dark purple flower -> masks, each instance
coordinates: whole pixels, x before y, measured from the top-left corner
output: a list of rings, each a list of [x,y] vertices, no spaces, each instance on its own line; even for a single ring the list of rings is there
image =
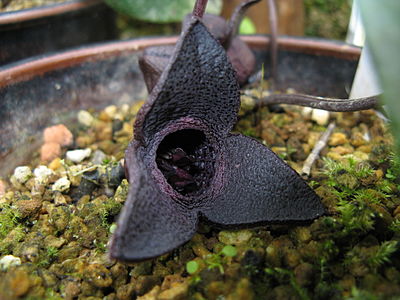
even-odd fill
[[[135,126],[135,137],[128,147],[125,158],[130,188],[127,200],[119,218],[118,225],[111,242],[110,257],[125,261],[136,261],[154,257],[165,253],[188,241],[195,232],[200,217],[212,223],[223,226],[257,225],[261,224],[311,220],[323,214],[324,209],[318,197],[299,175],[266,147],[255,140],[239,134],[229,134],[237,118],[240,101],[238,85],[234,72],[221,45],[213,38],[199,19],[193,16],[177,44],[175,53],[138,115]]]
[[[247,82],[249,77],[253,73],[255,65],[255,56],[248,46],[238,35],[238,28],[248,8],[261,0],[245,0],[238,5],[228,22],[220,16],[209,14],[202,15],[202,22],[207,28],[210,33],[219,41],[226,51],[228,58],[236,72],[236,76],[239,83],[243,85]],[[139,59],[139,65],[143,75],[148,91],[151,91],[168,63],[175,49],[174,45],[166,45],[162,46],[154,46],[145,49],[142,56]],[[182,26],[191,21],[192,14],[189,14],[184,20]]]

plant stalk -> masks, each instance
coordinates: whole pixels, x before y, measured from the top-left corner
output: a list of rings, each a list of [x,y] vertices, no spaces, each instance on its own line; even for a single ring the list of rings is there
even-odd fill
[[[286,104],[303,106],[337,112],[348,112],[364,110],[370,109],[374,109],[379,107],[378,99],[379,95],[369,97],[350,99],[340,99],[320,97],[300,94],[274,94],[269,96],[262,98],[258,104],[260,106],[266,106],[274,104]]]
[[[204,15],[208,0],[196,0],[194,8],[192,13],[193,15],[194,16],[198,18],[202,18],[203,16]]]
[[[278,33],[277,31],[278,23],[277,10],[275,0],[268,0],[269,17],[270,33],[270,46],[271,68],[271,91],[275,90],[277,83],[278,77],[277,68],[278,50],[278,46],[277,37]]]
[[[225,49],[229,48],[230,44],[233,39],[238,33],[240,24],[248,8],[252,5],[260,1],[261,0],[248,0],[240,3],[235,9],[230,19],[228,26],[228,30],[229,34],[227,38],[224,42],[224,47]]]

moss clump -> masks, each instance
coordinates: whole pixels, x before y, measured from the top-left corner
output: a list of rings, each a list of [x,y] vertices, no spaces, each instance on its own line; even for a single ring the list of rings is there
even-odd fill
[[[304,0],[305,10],[305,33],[306,35],[337,39],[344,39],[346,36],[351,9],[351,2],[346,0]]]
[[[302,300],[307,300],[311,299],[306,289],[305,289],[299,285],[296,279],[294,272],[292,271],[281,268],[266,268],[265,271],[268,276],[270,276],[272,280],[277,280],[281,284],[286,285],[284,284],[289,284],[290,286],[286,291],[282,290],[282,291],[275,289],[277,296],[285,298],[293,296]]]
[[[23,240],[26,234],[22,225],[19,225],[15,227],[15,228],[8,232],[8,233],[4,238],[0,240],[0,256],[2,255],[6,255],[11,254],[13,250],[18,244],[20,242]]]
[[[45,268],[49,267],[52,263],[56,261],[58,257],[59,251],[56,247],[51,246],[41,252],[43,253],[42,254],[37,263],[38,267],[41,268]]]
[[[109,228],[120,211],[122,207],[122,203],[116,201],[112,198],[105,200],[104,202],[99,208],[99,212],[98,212],[101,219],[102,225],[108,229],[110,229]]]
[[[384,205],[386,201],[393,193],[390,182],[386,179],[378,177],[376,172],[368,162],[357,162],[354,158],[350,158],[341,162],[336,162],[329,159],[325,159],[325,168],[324,173],[328,178],[326,183],[329,188],[330,192],[336,196],[336,204],[334,208],[340,214],[340,218],[336,218],[337,223],[340,223],[343,227],[339,234],[346,234],[356,231],[367,232],[373,229],[377,219],[384,217],[382,210],[386,212]]]
[[[20,215],[17,209],[8,204],[2,204],[4,205],[0,205],[0,239],[4,239],[9,232],[18,224],[20,219]]]
[[[12,249],[24,238],[25,234],[24,228],[22,222],[21,216],[18,210],[14,207],[8,204],[2,204],[0,207],[0,256],[5,255],[12,253]]]

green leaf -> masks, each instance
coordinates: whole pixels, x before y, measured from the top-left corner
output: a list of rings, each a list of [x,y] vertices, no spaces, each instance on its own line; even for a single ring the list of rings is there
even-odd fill
[[[189,274],[193,274],[198,270],[199,266],[197,262],[192,260],[192,261],[187,262],[186,266],[186,270]]]
[[[240,25],[239,29],[239,33],[242,34],[254,34],[256,33],[256,29],[255,25],[249,17],[244,17]]]
[[[388,108],[388,113],[392,121],[392,128],[398,148],[400,149],[400,86],[398,83],[400,74],[400,61],[399,57],[400,53],[400,0],[362,0],[357,2],[359,4],[365,28],[367,42],[371,50],[371,52],[383,91],[383,99]]]
[[[230,245],[226,245],[221,251],[221,253],[225,256],[229,257],[233,257],[236,256],[237,252],[237,250],[234,246]]]
[[[132,18],[144,21],[156,23],[162,23],[181,22],[185,15],[192,12],[195,0],[172,0],[168,1],[164,0],[104,0],[107,4],[115,10]],[[207,13],[219,14],[222,6],[222,0],[210,0],[207,6]]]

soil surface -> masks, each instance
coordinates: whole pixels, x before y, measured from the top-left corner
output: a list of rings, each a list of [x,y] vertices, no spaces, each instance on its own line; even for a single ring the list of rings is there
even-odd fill
[[[115,220],[126,198],[129,183],[123,178],[121,163],[125,149],[133,133],[133,122],[142,101],[132,106],[110,106],[99,112],[81,111],[77,114],[77,125],[46,129],[43,149],[34,155],[31,165],[18,167],[8,180],[0,180],[0,299],[263,299],[393,299],[400,297],[400,213],[399,182],[400,164],[392,150],[392,138],[386,125],[374,111],[326,114],[294,106],[263,108],[253,112],[259,96],[268,93],[258,88],[243,90],[240,118],[235,130],[258,139],[268,146],[297,171],[302,174],[305,161],[324,132],[335,126],[306,180],[320,197],[328,213],[307,225],[288,224],[237,230],[221,230],[201,224],[192,240],[170,253],[146,262],[126,264],[110,260],[107,255],[107,244],[111,234],[115,229]]]

